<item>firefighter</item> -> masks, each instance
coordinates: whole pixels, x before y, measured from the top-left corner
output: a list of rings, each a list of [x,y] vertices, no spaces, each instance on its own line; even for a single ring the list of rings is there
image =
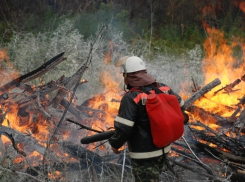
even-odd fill
[[[136,182],[140,181],[142,182],[159,181],[159,174],[161,174],[167,155],[170,150],[170,145],[163,148],[157,148],[153,143],[150,127],[150,122],[148,118],[144,101],[137,97],[141,92],[131,91],[125,94],[122,99],[120,105],[119,109],[118,114],[114,121],[115,133],[109,140],[110,145],[113,152],[117,154],[120,153],[119,148],[123,146],[125,142],[127,142],[133,170],[132,169]],[[128,90],[132,89],[134,87],[144,86],[145,89],[149,91],[151,90],[151,86],[157,84],[156,79],[151,76],[147,71],[144,61],[140,58],[135,56],[126,56],[121,58],[116,62],[115,67],[121,67],[123,72],[124,82]],[[184,101],[179,95],[173,92],[171,88],[164,84],[158,83],[160,88],[161,87],[169,88],[165,91],[169,94],[175,95],[178,99],[180,106],[183,111],[185,110]]]

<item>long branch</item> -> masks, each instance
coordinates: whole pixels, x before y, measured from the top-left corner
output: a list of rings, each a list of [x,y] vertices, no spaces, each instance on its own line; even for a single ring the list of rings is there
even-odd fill
[[[82,77],[84,72],[87,68],[89,64],[90,64],[92,59],[92,55],[95,43],[96,43],[100,35],[102,38],[102,35],[107,28],[107,25],[103,24],[103,25],[100,30],[97,36],[94,41],[94,42],[91,43],[91,45],[89,53],[87,59],[82,66],[78,71],[81,70],[79,77],[72,92],[72,94],[69,101],[61,118],[55,129],[48,142],[47,141],[47,146],[45,150],[45,152],[43,158],[43,168],[46,158],[46,152],[50,145],[50,141],[51,142],[53,138],[56,134],[59,128],[59,127],[64,119],[70,105],[75,95],[75,93],[80,83],[81,77]]]
[[[58,64],[65,60],[67,58],[63,58],[64,52],[54,57],[42,65],[38,68],[34,70],[11,81],[1,87],[0,88],[0,94],[3,94],[16,87],[19,87],[20,85],[20,83],[25,83],[30,81],[38,77],[39,77],[54,67]]]

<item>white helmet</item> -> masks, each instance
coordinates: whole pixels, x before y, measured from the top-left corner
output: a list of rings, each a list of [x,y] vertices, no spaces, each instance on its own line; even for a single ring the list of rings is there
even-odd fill
[[[132,57],[126,56],[121,58],[116,62],[115,66],[118,67],[122,67],[122,72],[125,73],[130,73],[139,71],[144,70],[146,70],[146,68],[145,64],[142,59],[136,56],[130,56]]]

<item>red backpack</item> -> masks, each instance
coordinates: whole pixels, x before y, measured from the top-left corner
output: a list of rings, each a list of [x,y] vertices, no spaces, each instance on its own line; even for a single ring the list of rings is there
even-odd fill
[[[174,95],[167,94],[165,93],[157,87],[152,87],[153,92],[152,90],[151,92],[146,91],[145,92],[143,87],[136,87],[129,90],[132,91],[138,91],[144,94],[145,93],[147,94],[147,98],[145,103],[147,112],[150,122],[152,136],[154,145],[155,145],[160,148],[164,147],[179,139],[182,135],[184,131],[184,117],[179,104],[177,97]]]

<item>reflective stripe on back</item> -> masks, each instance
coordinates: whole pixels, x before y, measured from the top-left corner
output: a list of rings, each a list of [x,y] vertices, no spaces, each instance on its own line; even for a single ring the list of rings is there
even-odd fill
[[[136,159],[145,159],[149,158],[156,157],[163,155],[164,152],[165,154],[169,152],[171,148],[171,145],[169,145],[167,146],[162,149],[156,151],[148,152],[129,152],[131,158]]]

